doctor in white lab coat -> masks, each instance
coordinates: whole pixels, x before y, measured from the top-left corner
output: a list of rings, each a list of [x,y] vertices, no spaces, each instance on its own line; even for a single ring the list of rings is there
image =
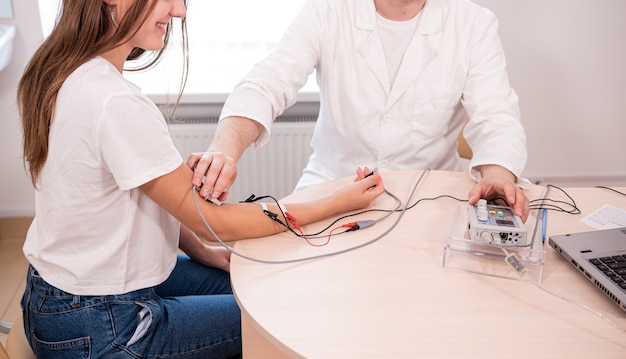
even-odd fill
[[[296,95],[314,69],[320,90],[320,110],[311,144],[313,152],[295,190],[324,181],[353,174],[354,168],[363,166],[381,171],[425,169],[464,170],[456,149],[457,136],[470,116],[464,134],[474,153],[467,171],[478,183],[469,195],[470,204],[481,198],[504,197],[525,220],[528,210],[528,199],[519,187],[524,181],[520,176],[527,159],[526,136],[521,122],[517,95],[509,84],[504,54],[498,33],[498,21],[492,12],[467,0],[309,0],[291,24],[273,52],[255,66],[230,94],[223,108],[217,134],[207,153],[191,155],[187,164],[196,167],[196,181],[206,174],[204,192],[225,199],[224,189],[228,188],[236,176],[236,163],[247,147],[261,145],[268,141],[273,120],[296,101]],[[358,177],[364,176],[368,171],[359,171]]]

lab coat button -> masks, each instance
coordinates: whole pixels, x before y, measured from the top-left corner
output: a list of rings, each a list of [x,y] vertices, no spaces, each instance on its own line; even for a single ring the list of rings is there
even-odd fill
[[[391,121],[392,116],[390,115],[385,115],[383,118],[383,122],[387,123]]]

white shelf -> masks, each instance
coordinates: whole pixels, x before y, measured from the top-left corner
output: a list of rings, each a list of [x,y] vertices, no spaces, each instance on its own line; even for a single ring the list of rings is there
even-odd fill
[[[15,25],[4,25],[0,24],[0,72],[10,63],[12,57],[13,47],[13,40],[15,36]]]

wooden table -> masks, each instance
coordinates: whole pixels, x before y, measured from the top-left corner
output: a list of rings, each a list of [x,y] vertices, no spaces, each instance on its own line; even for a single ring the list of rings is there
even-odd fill
[[[447,197],[431,201],[423,201],[407,211],[392,231],[374,243],[343,254],[291,264],[263,264],[232,255],[231,273],[234,292],[241,308],[244,358],[504,358],[626,358],[626,334],[589,311],[547,292],[528,282],[466,272],[442,266],[444,244],[454,223],[454,212],[461,203]],[[278,261],[305,257],[344,250],[372,240],[389,229],[397,218],[396,214],[371,227],[334,237],[327,246],[315,247],[289,233],[238,242],[234,247],[236,251],[255,258]],[[541,284],[545,289],[592,307],[622,327],[626,327],[626,314],[545,244],[546,255]],[[626,197],[601,188],[566,188],[583,213],[579,215],[549,212],[547,235],[586,231],[593,229],[580,222],[581,218],[607,203],[626,209]],[[420,199],[445,195],[466,199],[473,182],[464,172],[429,171],[423,178],[409,202],[413,203]],[[386,189],[405,202],[422,172],[418,171],[381,172]],[[282,202],[289,203],[322,195],[353,179],[343,178],[290,195]],[[389,209],[396,207],[392,197],[383,194],[370,208]],[[531,200],[542,198],[546,187],[533,186],[526,192]],[[306,234],[329,225],[330,220],[303,227]],[[359,214],[356,220],[381,218],[384,213]],[[549,196],[555,199],[568,200],[558,191],[551,188]]]

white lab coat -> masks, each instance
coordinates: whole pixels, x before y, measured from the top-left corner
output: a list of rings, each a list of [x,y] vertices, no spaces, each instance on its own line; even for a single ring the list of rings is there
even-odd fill
[[[275,50],[255,67],[236,87],[226,101],[221,117],[244,116],[260,122],[266,130],[253,145],[257,146],[267,142],[273,120],[296,101],[296,95],[314,69],[320,90],[320,111],[311,143],[313,153],[296,189],[338,177],[353,175],[357,165],[379,170],[429,169],[462,170],[462,165],[456,150],[456,139],[469,114],[471,120],[464,133],[474,155],[469,165],[471,175],[476,179],[480,175],[474,168],[482,164],[498,164],[510,170],[519,177],[524,168],[527,156],[525,131],[520,121],[518,97],[510,86],[506,70],[505,58],[499,37],[497,20],[493,13],[467,0],[428,0],[420,14],[416,32],[406,51],[395,81],[391,84],[382,45],[377,31],[376,14],[373,0],[309,0],[291,24]]]

